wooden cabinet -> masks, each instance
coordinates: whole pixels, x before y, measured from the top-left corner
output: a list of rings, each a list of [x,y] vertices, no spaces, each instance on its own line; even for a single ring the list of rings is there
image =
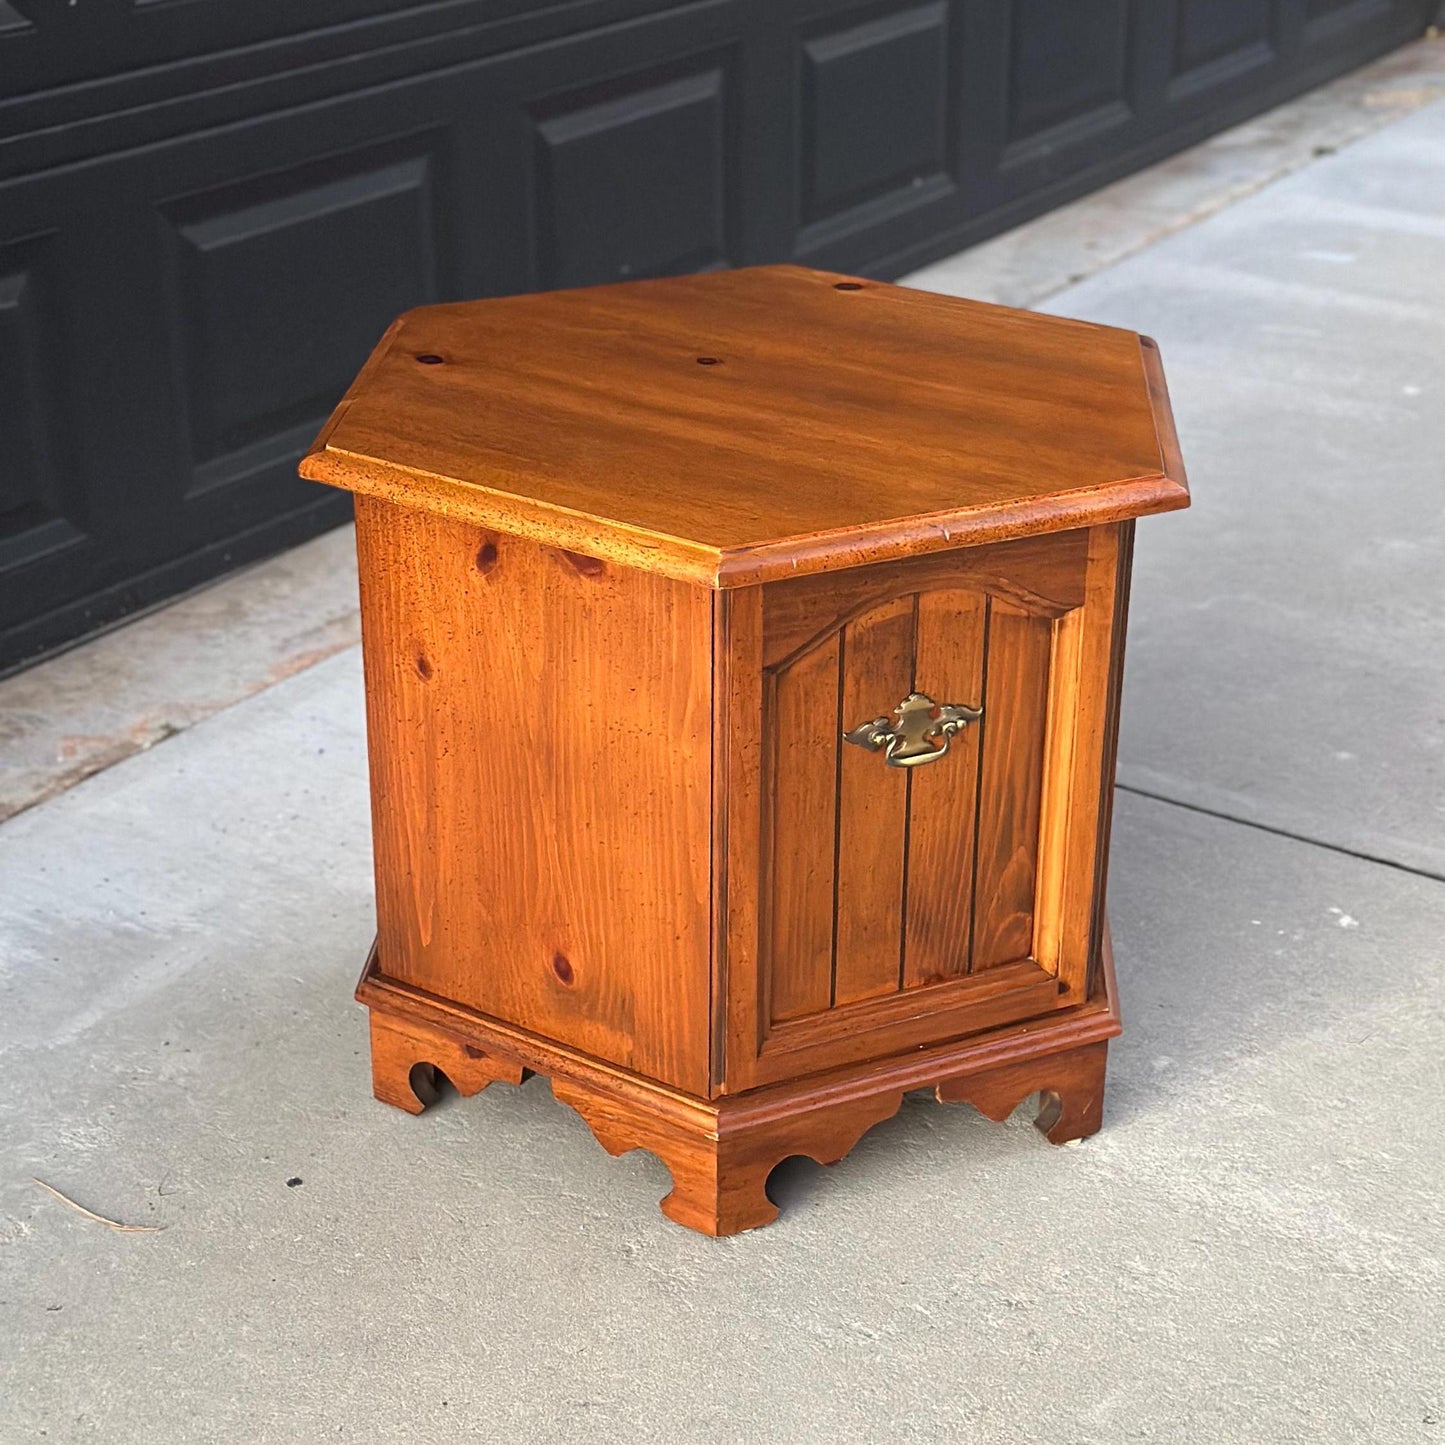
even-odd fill
[[[1155,348],[1132,334],[785,267],[421,309],[394,324],[306,459],[302,474],[356,491],[378,897],[378,941],[358,993],[371,1010],[377,1096],[419,1112],[440,1069],[464,1092],[540,1070],[610,1150],[653,1149],[675,1175],[664,1210],[684,1224],[722,1234],[770,1220],[766,1173],[791,1153],[831,1161],[921,1084],[1000,1117],[1029,1092],[1045,1094],[1041,1123],[1056,1141],[1099,1127],[1107,1040],[1118,1032],[1102,899],[1133,518],[1188,503]]]

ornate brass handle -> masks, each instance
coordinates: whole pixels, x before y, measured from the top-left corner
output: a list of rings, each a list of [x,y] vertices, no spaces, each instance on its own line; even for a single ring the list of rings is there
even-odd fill
[[[898,722],[893,723],[883,715],[842,734],[844,741],[871,751],[885,750],[885,761],[888,766],[913,767],[937,761],[946,756],[952,738],[970,723],[982,720],[984,710],[963,705],[936,703],[925,694],[913,692],[893,709]]]

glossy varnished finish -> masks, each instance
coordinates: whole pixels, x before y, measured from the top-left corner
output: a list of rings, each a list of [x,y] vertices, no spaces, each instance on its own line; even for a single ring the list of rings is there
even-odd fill
[[[452,1029],[436,1028],[427,1031],[423,1045],[416,1029],[408,1027],[380,1011],[371,1012],[370,1031],[374,1093],[378,1099],[410,1113],[419,1114],[439,1097],[437,1074],[441,1074],[466,1098],[495,1082],[522,1083],[526,1070],[512,1058],[485,1050]]]
[[[791,1153],[831,1163],[918,1086],[1000,1118],[1031,1091],[1045,1095],[1040,1127],[1057,1143],[1100,1126],[1107,1041],[1119,1031],[1104,921],[1104,886],[1133,517],[1186,499],[1155,347],[1134,336],[783,269],[414,312],[392,328],[311,454],[310,473],[356,487],[378,898],[378,940],[358,994],[372,1012],[376,1096],[417,1112],[442,1072],[464,1093],[539,1070],[611,1152],[649,1148],[673,1171],[668,1217],[709,1234],[729,1233],[771,1220],[766,1174]],[[915,694],[968,712],[941,752],[903,768],[844,737]]]
[[[706,1092],[708,1080],[711,607],[706,592],[425,512],[359,499],[356,519],[362,586],[380,957],[388,975],[680,1087]]]
[[[991,598],[986,627],[985,700],[989,715],[982,730],[982,760],[978,787],[979,819],[974,871],[976,896],[971,946],[973,969],[986,969],[1030,953],[1033,939],[1036,872],[1044,758],[1045,715],[1052,622]],[[993,725],[1006,718],[1007,726]]]
[[[1115,524],[771,584],[727,597],[732,613],[748,618],[729,650],[725,755],[729,910],[737,910],[723,957],[729,1016],[724,1092],[743,1091],[847,1060],[875,1056],[1078,1003],[1087,995],[1102,897],[1100,866],[1119,672],[1112,662],[1122,644],[1121,592],[1128,524]],[[842,732],[912,691],[984,710],[941,761],[905,772],[840,741]]]
[[[763,268],[419,309],[396,322],[302,464],[302,475],[710,586],[728,587],[1166,510],[1188,503],[1167,406],[1147,377],[1157,355],[1133,333],[788,267]]]
[[[901,981],[904,987],[915,987],[959,976],[968,971],[971,947],[978,807],[967,807],[967,799],[978,796],[981,726],[971,726],[951,744],[948,765],[919,768],[909,775],[906,887]],[[984,687],[983,660],[989,600],[982,592],[961,590],[919,593],[916,600],[915,678],[938,692],[939,700],[981,707]]]
[[[769,1223],[779,1212],[765,1192],[769,1174],[783,1159],[803,1155],[825,1165],[840,1161],[868,1129],[897,1113],[906,1092],[930,1086],[941,1103],[971,1103],[991,1119],[1002,1120],[1033,1094],[1041,1095],[1037,1126],[1057,1145],[1086,1137],[1101,1128],[1107,1042],[1120,1032],[1107,929],[1095,996],[1040,1022],[1016,1025],[859,1066],[846,1067],[732,1098],[705,1100],[684,1095],[427,995],[400,987],[380,974],[372,955],[356,994],[384,1022],[384,1048],[373,1052],[374,1093],[383,1101],[417,1113],[421,1104],[415,1091],[452,1065],[460,1069],[459,1093],[471,1094],[493,1082],[518,1082],[533,1072],[549,1075],[556,1098],[577,1110],[604,1148],[614,1156],[642,1148],[662,1159],[674,1183],[661,1205],[667,1217],[707,1235],[728,1235]]]
[[[830,730],[839,753],[838,816],[833,911],[836,917],[831,991],[834,1004],[842,1005],[896,992],[900,967],[901,929],[910,772],[881,765],[879,756],[838,742],[844,730],[869,719],[911,693],[912,686],[916,598],[907,596],[883,605],[847,624],[841,635],[844,651],[840,693],[841,707]],[[799,839],[793,836],[776,851],[775,866],[782,867],[782,853],[798,854]]]

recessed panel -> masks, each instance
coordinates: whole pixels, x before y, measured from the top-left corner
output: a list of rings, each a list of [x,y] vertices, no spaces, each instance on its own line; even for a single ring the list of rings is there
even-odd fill
[[[775,1025],[1026,961],[1032,954],[1053,630],[1053,614],[982,592],[948,589],[908,594],[862,610],[768,672],[764,732],[771,740],[768,767],[771,804],[770,1020]],[[967,724],[933,732],[936,720],[960,708],[978,710]],[[912,764],[894,758],[912,738]],[[919,764],[919,736],[935,754]]]
[[[745,799],[729,816],[743,849],[756,819],[757,871],[730,872],[745,896],[749,876],[761,882],[756,955],[730,935],[730,968],[736,968],[742,1027],[729,1033],[728,1090],[754,1086],[812,1067],[892,1053],[1060,1006],[1059,979],[1033,951],[1046,778],[1051,769],[1048,714],[1059,603],[1030,588],[1008,563],[1022,555],[1011,546],[979,549],[990,558],[915,559],[870,583],[867,569],[764,587],[757,715],[746,691],[732,696],[762,745],[759,770],[743,769],[735,786],[756,789],[757,813]],[[1049,538],[1054,591],[1072,567],[1063,538]]]
[[[1172,99],[1225,82],[1254,67],[1270,63],[1274,58],[1272,14],[1276,0],[1176,0],[1174,41],[1170,95]]]
[[[842,749],[838,781],[837,920],[833,963],[833,998],[840,1005],[897,992],[902,978],[904,934],[902,919],[908,839],[909,770],[882,766],[877,755],[851,745]],[[904,597],[851,621],[842,631],[843,661],[838,732],[866,723],[912,693],[916,598]]]
[[[540,283],[544,288],[562,288],[698,270],[727,263],[730,159],[726,72],[720,64],[685,75],[638,77],[558,103],[537,121],[536,218]]]
[[[770,853],[773,885],[769,911],[769,1019],[775,1022],[828,1010],[832,1001],[838,786],[841,740],[839,717],[842,638],[841,631],[770,678],[768,697],[772,830]]]
[[[1305,8],[1307,40],[1322,40],[1368,21],[1379,19],[1389,13],[1392,7],[1391,0],[1306,0]]]
[[[172,203],[165,210],[176,229],[178,310],[195,490],[231,482],[296,445],[319,424],[397,313],[437,298],[434,198],[435,159],[411,141],[332,158]]]
[[[1045,749],[1052,621],[996,598],[990,601],[984,676],[984,720],[981,727],[979,806],[974,871],[975,904],[972,927],[971,969],[978,972],[1027,957],[1032,952]]]
[[[948,9],[942,2],[908,8],[809,39],[802,48],[803,213],[807,222],[891,192],[907,192],[947,170],[950,115]]]
[[[0,246],[0,400],[5,422],[0,428],[0,563],[27,560],[81,536],[66,512],[65,489],[67,473],[59,398],[61,341],[53,269],[53,238],[46,236]]]
[[[1272,0],[1177,0],[1174,58],[1176,72],[1184,72],[1214,62],[1269,38]]]
[[[1014,145],[1066,126],[1082,135],[1110,122],[1111,113],[1124,111],[1128,53],[1128,6],[1125,0],[1013,0],[1010,53],[1008,140]]]
[[[981,726],[970,726],[952,741],[946,763],[916,769],[909,781],[909,826],[903,986],[912,988],[964,975],[969,971]],[[982,592],[961,590],[924,593],[917,598],[914,687],[936,700],[973,707],[982,706],[984,651],[987,633],[987,597]]]

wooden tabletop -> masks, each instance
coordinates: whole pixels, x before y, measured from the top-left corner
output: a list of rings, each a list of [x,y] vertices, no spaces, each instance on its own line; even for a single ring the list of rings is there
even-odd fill
[[[788,266],[776,266],[420,308],[395,321],[301,464],[303,476],[672,576],[724,587],[1168,510],[1189,504],[1156,347],[1130,332]]]

